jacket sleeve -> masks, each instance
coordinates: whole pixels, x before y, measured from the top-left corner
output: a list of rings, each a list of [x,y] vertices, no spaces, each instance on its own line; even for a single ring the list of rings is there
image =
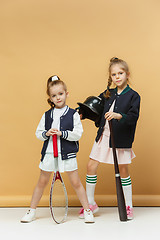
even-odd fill
[[[125,114],[120,112],[120,113],[122,116],[121,120],[118,122],[123,123],[124,123],[128,125],[134,125],[137,121],[139,117],[140,103],[140,97],[137,92],[136,94],[134,94],[131,100],[131,105],[129,111]]]
[[[104,95],[106,91],[105,89],[105,91],[101,93],[98,97],[102,99],[103,103],[105,100],[105,99]],[[98,120],[95,122],[95,126],[98,128],[100,126],[101,116],[100,116]]]
[[[72,131],[68,130],[62,131],[62,135],[61,138],[63,138],[69,141],[79,141],[80,137],[81,138],[83,131],[83,129],[79,114],[77,113],[79,112],[75,112],[73,116],[73,121],[74,127]]]
[[[44,113],[40,121],[36,130],[36,134],[35,132],[37,138],[43,141],[47,140],[49,137],[46,136],[47,129],[46,131],[45,128],[45,113]]]
[[[105,92],[106,93],[106,90],[99,95],[98,94],[99,99],[100,97],[103,101],[105,97],[104,96]]]

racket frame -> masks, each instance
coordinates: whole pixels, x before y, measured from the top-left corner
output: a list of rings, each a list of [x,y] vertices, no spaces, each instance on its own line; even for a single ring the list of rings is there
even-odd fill
[[[66,188],[61,175],[59,171],[56,171],[54,174],[51,186],[50,193],[50,207],[51,215],[54,221],[58,224],[63,223],[66,219],[68,211],[68,198]],[[62,220],[60,221],[57,220],[54,214],[53,208],[54,208],[52,204],[52,200],[53,192],[54,183],[56,182],[57,179],[59,181],[60,179],[62,186],[63,184],[63,187],[65,195],[65,204],[66,202],[65,210],[65,214]]]

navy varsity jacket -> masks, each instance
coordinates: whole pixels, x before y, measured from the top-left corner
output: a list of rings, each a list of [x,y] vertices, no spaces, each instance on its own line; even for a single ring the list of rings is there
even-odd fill
[[[75,158],[77,153],[79,149],[79,142],[70,140],[72,141],[67,140],[69,132],[70,130],[71,132],[74,128],[74,120],[73,116],[76,112],[76,110],[72,109],[67,106],[67,108],[66,110],[60,118],[60,131],[62,132],[62,136],[60,137],[61,147],[61,152],[62,160],[70,159],[71,158]],[[46,136],[46,132],[51,128],[53,120],[53,109],[51,109],[46,112],[45,113],[45,130],[42,134],[43,138],[45,139],[41,153],[42,155],[41,160],[42,162],[48,145],[49,139],[49,138],[51,138]]]
[[[113,89],[110,89],[111,97],[106,99],[104,96],[104,92],[105,94],[107,90],[106,90],[98,96],[104,101],[104,109],[101,118],[99,122],[96,126],[99,127],[96,138],[96,143],[99,140],[103,132],[106,119],[104,117],[106,112],[108,112],[114,100],[116,100],[115,103],[113,112],[120,113],[122,116],[121,120],[113,119],[112,120],[113,134],[116,148],[131,148],[134,140],[135,131],[137,122],[139,116],[140,104],[140,97],[138,93],[133,90],[127,85],[127,86],[122,92],[119,96],[117,93],[117,88]],[[110,147],[112,147],[111,142],[111,138],[110,141]]]

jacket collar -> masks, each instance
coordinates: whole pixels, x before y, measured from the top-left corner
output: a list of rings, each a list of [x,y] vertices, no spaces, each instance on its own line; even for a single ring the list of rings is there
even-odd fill
[[[63,114],[62,115],[62,116],[66,115],[69,110],[69,106],[67,105],[66,104],[66,108]],[[51,117],[53,120],[53,114],[54,106],[51,110]]]
[[[128,84],[127,87],[118,95],[122,95],[128,92],[131,88],[130,88]],[[114,89],[117,94],[117,87]]]
[[[66,104],[66,109],[63,114],[62,116],[66,115],[69,109],[69,108]]]

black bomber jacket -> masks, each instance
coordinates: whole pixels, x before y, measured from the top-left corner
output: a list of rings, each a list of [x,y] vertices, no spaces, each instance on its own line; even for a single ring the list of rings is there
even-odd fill
[[[106,112],[108,112],[114,100],[116,100],[115,103],[113,112],[120,113],[122,116],[121,120],[113,119],[111,120],[112,122],[113,133],[115,145],[116,148],[131,148],[134,140],[134,138],[136,127],[137,121],[139,117],[140,103],[140,97],[138,93],[132,89],[131,89],[128,84],[127,87],[123,90],[121,94],[117,95],[117,88],[111,89],[110,90],[111,95],[109,98],[105,98],[104,93],[108,90],[106,90],[98,96],[104,101],[104,109],[101,117],[97,126],[99,127],[96,138],[96,143],[99,140],[103,132],[106,120],[104,116]],[[110,141],[110,147],[112,147],[111,142],[111,138]]]

